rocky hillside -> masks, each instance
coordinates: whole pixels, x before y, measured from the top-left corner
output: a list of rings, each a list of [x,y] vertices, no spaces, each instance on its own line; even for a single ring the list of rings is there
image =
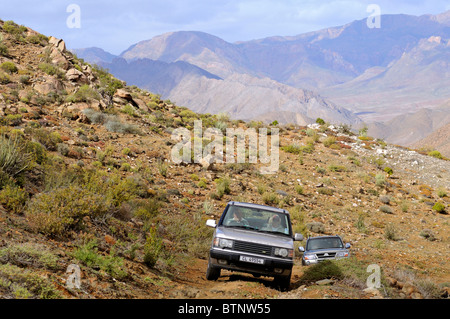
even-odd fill
[[[187,31],[171,32],[137,43],[124,51],[120,56],[130,62],[137,59],[169,63],[182,61],[196,66],[220,78],[221,80],[175,71],[175,81],[157,80],[151,71],[145,75],[116,71],[115,62],[106,54],[105,66],[117,77],[151,91],[160,92],[164,98],[199,112],[215,113],[219,110],[226,110],[234,118],[247,120],[250,113],[253,119],[271,122],[303,124],[313,123],[316,116],[309,111],[316,108],[324,119],[331,122],[351,124],[359,129],[361,120],[370,125],[372,135],[403,146],[410,146],[438,129],[432,119],[425,116],[420,118],[420,127],[407,125],[396,126],[393,121],[413,113],[420,117],[420,110],[437,108],[450,97],[449,84],[449,47],[450,28],[448,22],[449,11],[436,15],[382,15],[382,28],[368,28],[366,18],[343,25],[294,36],[280,36],[236,43],[229,43],[215,36],[201,32]],[[97,49],[76,50],[78,55],[89,61],[100,63],[105,54]],[[314,93],[315,98],[312,104],[302,100],[303,95]],[[253,90],[258,90],[258,94],[251,95]]]
[[[0,22],[0,298],[348,298],[449,298],[449,246],[450,162],[434,154],[423,154],[370,138],[363,129],[359,135],[352,134],[346,126],[335,126],[321,122],[310,126],[267,124],[232,120],[224,115],[201,114],[162,100],[158,95],[120,81],[103,70],[85,63],[66,50],[64,41],[43,35],[11,21]],[[291,287],[287,292],[280,292],[270,279],[225,272],[217,282],[205,281],[206,261],[212,230],[205,226],[206,219],[218,217],[229,200],[246,201],[283,207],[290,211],[295,231],[305,235],[338,234],[352,244],[351,259],[328,268],[302,267],[297,253]],[[171,160],[171,152],[176,142],[171,133],[177,128],[192,129],[197,119],[202,119],[203,128],[264,128],[280,132],[280,165],[275,174],[260,174],[264,163],[176,164]],[[366,289],[367,266],[375,263],[382,268],[382,289]],[[203,136],[202,143],[210,142]]]

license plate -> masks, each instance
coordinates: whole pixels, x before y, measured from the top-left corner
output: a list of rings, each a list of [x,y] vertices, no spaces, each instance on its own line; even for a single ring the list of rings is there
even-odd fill
[[[258,264],[264,264],[264,259],[257,258],[253,257],[245,256],[240,256],[240,261],[248,262]]]

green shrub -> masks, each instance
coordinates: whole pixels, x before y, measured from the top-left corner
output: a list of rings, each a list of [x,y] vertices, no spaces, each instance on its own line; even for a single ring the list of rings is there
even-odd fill
[[[2,27],[4,31],[10,34],[17,35],[21,35],[28,30],[27,29],[25,26],[21,25],[20,26],[13,21],[11,20],[9,20],[4,22],[3,27]]]
[[[6,185],[0,192],[0,203],[6,208],[14,213],[21,213],[23,210],[26,203],[28,199],[28,193],[22,188],[10,185]]]
[[[326,260],[320,263],[312,265],[306,269],[300,279],[301,284],[309,283],[325,279],[343,279],[344,275],[341,269],[338,265],[338,262],[334,262],[329,260]]]
[[[278,205],[279,203],[279,199],[276,193],[272,192],[267,192],[263,194],[262,199],[265,204],[270,205]]]
[[[160,202],[156,199],[152,198],[146,198],[148,199],[137,200],[132,202],[130,205],[132,205],[133,212],[134,216],[135,216],[145,221],[147,221],[151,219],[152,218],[157,216],[161,207],[161,206]]]
[[[4,73],[5,72],[0,72],[0,84],[7,84],[11,82],[11,80],[8,74]]]
[[[7,245],[9,246],[0,249],[0,263],[9,263],[21,267],[29,267],[40,268],[44,267],[48,269],[55,270],[59,269],[58,261],[58,257],[40,245],[25,243],[26,244]]]
[[[168,165],[163,160],[159,159],[158,159],[157,163],[157,167],[160,174],[164,177],[168,176],[167,175]]]
[[[393,173],[393,169],[389,167],[385,167],[384,170],[388,175],[392,175]]]
[[[192,214],[185,214],[177,218],[174,218],[164,225],[167,230],[167,239],[174,243],[175,243],[177,251],[183,252],[190,256],[198,258],[206,258],[208,255],[210,241],[213,231],[211,228],[206,226],[204,222],[204,212],[196,212]]]
[[[394,241],[400,240],[399,236],[398,238],[398,233],[396,228],[392,224],[388,224],[385,228],[385,234],[384,234],[386,239]]]
[[[131,169],[132,169],[130,164],[125,162],[125,163],[122,164],[120,169],[123,171],[131,171]]]
[[[328,169],[333,172],[345,172],[347,170],[345,166],[333,164],[329,165]]]
[[[42,71],[49,75],[56,76],[61,79],[65,77],[65,75],[63,71],[61,69],[54,65],[49,63],[43,62],[38,65],[38,68]]]
[[[30,154],[27,153],[25,144],[22,139],[22,138],[16,135],[11,135],[9,138],[5,135],[0,135],[0,172],[7,175],[12,178],[18,177],[19,175],[30,167],[32,163]]]
[[[73,256],[87,266],[93,268],[98,268],[104,271],[113,277],[118,279],[122,279],[128,276],[124,264],[123,257],[115,256],[114,249],[111,249],[110,254],[105,256],[98,253],[98,245],[96,240],[91,240],[78,247],[74,252]]]
[[[7,61],[0,64],[0,68],[4,71],[10,73],[16,73],[18,70],[16,66],[13,62]]]
[[[444,158],[443,157],[439,151],[435,150],[431,151],[427,154],[430,156],[440,159]]]
[[[8,263],[6,264],[0,264],[0,287],[2,291],[2,296],[6,298],[26,298],[57,299],[62,298],[61,294],[53,284],[39,274],[36,274],[29,270]]]
[[[391,208],[388,206],[384,205],[379,208],[380,211],[388,214],[392,214],[393,212]]]
[[[439,189],[438,187],[437,194],[438,196],[442,198],[447,196],[447,192],[445,188],[441,187]]]
[[[30,155],[32,160],[38,164],[43,164],[44,162],[47,158],[47,154],[44,146],[38,142],[28,141],[26,144],[25,148],[26,152]]]
[[[61,155],[66,156],[69,154],[69,146],[64,143],[58,143],[56,147],[57,150]]]
[[[442,202],[438,201],[440,202],[436,202],[432,208],[434,210],[439,213],[444,213],[445,211],[445,206]]]
[[[42,34],[34,34],[36,35],[31,35],[27,37],[26,38],[27,41],[34,44],[39,44],[45,46],[48,42],[48,37]]]
[[[231,193],[230,184],[230,179],[227,177],[223,177],[216,180],[215,181],[217,185],[217,190],[221,192],[223,192],[223,194],[229,194]]]
[[[31,134],[32,138],[44,146],[47,150],[52,151],[58,150],[57,149],[57,145],[62,142],[62,138],[58,132],[49,132],[47,129],[43,128],[38,128],[36,129],[27,129],[27,132]]]
[[[105,69],[99,66],[95,65],[93,67],[93,71],[95,75],[99,78],[100,83],[100,87],[99,91],[103,91],[107,94],[112,97],[117,90],[124,87],[124,84],[120,81],[115,78]]]
[[[302,186],[300,185],[296,185],[295,188],[296,193],[300,195],[304,194],[304,190]]]
[[[377,186],[381,187],[385,186],[386,182],[385,176],[382,174],[377,174],[375,177],[375,182]]]
[[[0,43],[0,55],[3,56],[8,56],[8,49],[6,45],[2,43]]]
[[[84,84],[74,93],[68,96],[66,99],[67,102],[88,102],[92,100],[100,100],[101,97],[99,93],[88,85]]]
[[[324,125],[325,123],[325,121],[323,119],[319,118],[317,118],[316,121],[317,124]]]
[[[319,194],[326,195],[333,195],[334,191],[333,189],[326,187],[322,187],[318,189]]]
[[[305,153],[309,153],[309,154],[313,153],[314,149],[314,145],[311,143],[307,143],[309,144],[300,147],[301,152]]]
[[[139,128],[131,124],[125,123],[123,123],[116,119],[111,119],[106,122],[105,127],[108,131],[113,132],[119,133],[140,134],[141,134]]]
[[[66,231],[74,228],[79,225],[85,216],[90,216],[94,218],[105,215],[109,208],[104,199],[103,196],[96,194],[92,191],[71,185],[72,186],[55,189],[47,193],[40,193],[36,195],[29,202],[25,212],[27,218],[32,228],[47,235],[56,236],[62,235]]]
[[[205,179],[200,180],[197,184],[197,186],[201,188],[205,188],[206,190],[207,186],[207,183]]]
[[[299,154],[302,153],[302,150],[300,146],[296,145],[290,145],[286,146],[282,146],[281,149],[286,152],[295,154]]]
[[[150,230],[146,240],[146,242],[144,246],[144,262],[147,266],[152,267],[154,267],[163,249],[162,240],[157,233],[156,227],[152,227]]]
[[[436,239],[436,238],[433,232],[431,232],[433,231],[429,229],[425,229],[421,231],[419,235],[424,238],[430,241],[435,241]]]
[[[20,114],[9,114],[4,118],[6,125],[13,126],[17,126],[21,124],[22,122],[22,115]]]
[[[329,147],[334,144],[336,143],[336,138],[333,136],[329,136],[325,138],[323,142],[324,146]]]
[[[107,114],[100,112],[94,110],[90,108],[88,108],[81,111],[84,113],[91,123],[98,124],[103,124],[107,122],[108,118],[109,118]]]

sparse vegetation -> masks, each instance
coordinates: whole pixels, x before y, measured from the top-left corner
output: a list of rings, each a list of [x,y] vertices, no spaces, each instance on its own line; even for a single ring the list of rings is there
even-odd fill
[[[434,151],[430,151],[428,154],[428,155],[436,158],[441,159],[443,158],[442,154],[438,151],[436,150],[432,150]]]
[[[128,275],[126,270],[124,264],[123,258],[116,256],[114,250],[111,250],[109,254],[105,256],[98,252],[98,244],[96,240],[89,240],[81,245],[74,251],[73,256],[85,265],[91,268],[97,268],[107,273],[114,278],[119,279],[123,279]]]
[[[67,102],[88,102],[92,100],[99,100],[100,96],[98,92],[89,86],[89,85],[85,84],[80,87],[76,92],[68,96],[66,99]]]
[[[445,211],[445,206],[442,202],[438,201],[440,202],[436,202],[433,206],[432,209],[439,213],[444,213]]]
[[[336,298],[362,296],[365,286],[367,264],[379,263],[391,273],[399,265],[417,269],[422,277],[438,278],[444,268],[442,259],[447,257],[445,235],[449,226],[445,219],[448,208],[448,173],[443,169],[448,162],[422,156],[424,163],[439,163],[443,167],[432,177],[417,178],[404,172],[402,163],[415,174],[417,165],[403,160],[391,145],[367,136],[367,131],[361,130],[358,140],[348,127],[331,126],[319,117],[313,126],[251,121],[232,120],[229,114],[199,114],[149,92],[116,79],[104,69],[86,63],[67,51],[63,63],[56,62],[51,56],[53,40],[8,21],[0,31],[0,82],[2,86],[0,97],[0,294],[6,298],[86,298],[86,293],[95,298],[141,298],[182,297],[197,298],[203,296],[190,286],[190,282],[203,280],[213,229],[204,225],[207,218],[217,220],[229,200],[253,202],[284,208],[290,212],[293,230],[306,236],[333,233],[346,236],[355,251],[363,252],[357,257],[302,269],[288,294],[320,294],[322,287],[314,282],[328,277],[340,283],[332,293]],[[207,167],[194,163],[174,164],[170,158],[170,150],[176,142],[170,137],[175,128],[192,129],[196,119],[201,119],[205,128],[254,128],[279,129],[281,150],[278,172],[264,175],[262,163],[226,163]],[[239,288],[239,296],[248,297],[260,292],[267,298],[282,296],[266,278],[254,278]],[[411,283],[423,297],[441,298],[443,289],[432,282],[415,278]],[[65,288],[67,266],[74,263],[82,267],[82,289]],[[403,298],[402,290],[385,283],[386,294]],[[66,70],[74,69],[84,73],[83,79],[66,78]],[[207,290],[213,296],[230,296],[227,282],[220,280],[225,293]],[[421,248],[410,254],[410,243],[416,242]],[[259,154],[250,149],[245,154],[245,159]],[[202,136],[198,140],[204,146],[212,141]],[[428,254],[430,246],[441,254]],[[307,289],[297,289],[298,284],[305,284]],[[126,91],[126,98],[118,98]]]
[[[13,62],[8,61],[6,62],[2,62],[4,63],[0,64],[0,69],[1,69],[6,72],[11,73],[16,73],[18,70],[16,66]]]
[[[48,193],[41,193],[31,199],[25,213],[29,221],[32,228],[47,235],[58,236],[71,229],[80,225],[84,217],[88,216],[94,218],[98,218],[107,213],[109,207],[103,196],[96,194],[88,189],[84,189],[74,186],[70,186],[53,190]]]

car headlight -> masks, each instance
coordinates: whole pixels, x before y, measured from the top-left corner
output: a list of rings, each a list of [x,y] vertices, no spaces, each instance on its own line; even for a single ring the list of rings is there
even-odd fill
[[[316,255],[314,254],[305,254],[304,257],[305,260],[313,260],[317,259]]]
[[[293,255],[293,251],[292,249],[280,248],[275,248],[274,253],[274,254],[285,258],[286,257],[292,257]]]
[[[221,238],[215,238],[214,241],[214,246],[222,248],[232,248],[233,246],[233,241],[229,239]]]
[[[350,254],[346,251],[340,251],[342,252],[337,252],[336,257],[339,258],[348,257],[349,255]]]

